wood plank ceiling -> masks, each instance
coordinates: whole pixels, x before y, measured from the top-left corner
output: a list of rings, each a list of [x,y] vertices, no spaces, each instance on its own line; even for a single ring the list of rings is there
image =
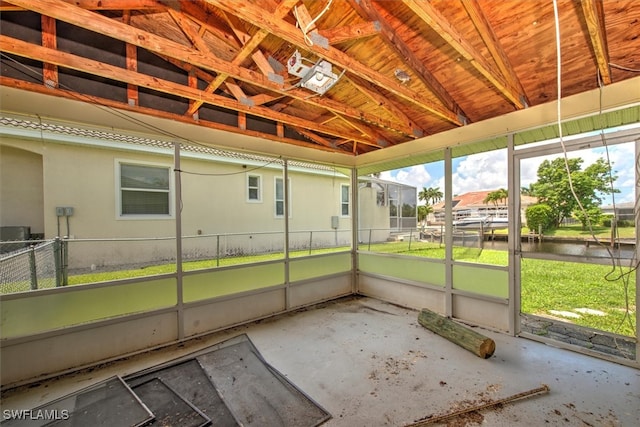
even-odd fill
[[[392,0],[0,0],[1,85],[77,99],[96,104],[261,137],[286,143],[358,155],[557,99],[556,36],[553,0]],[[640,0],[558,0],[562,69],[562,96],[568,96],[636,76],[640,67]],[[291,73],[287,65],[297,50],[307,67],[326,60],[339,81],[327,91],[319,94],[302,86],[302,78]]]

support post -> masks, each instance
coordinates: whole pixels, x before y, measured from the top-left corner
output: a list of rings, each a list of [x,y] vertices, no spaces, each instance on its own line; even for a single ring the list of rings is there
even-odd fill
[[[69,241],[64,238],[61,242],[62,264],[62,286],[68,286],[68,255]]]
[[[31,244],[29,252],[29,259],[30,275],[31,281],[30,279],[31,289],[35,291],[38,287],[37,278],[37,269],[35,253],[35,246]]]
[[[216,235],[216,266],[219,267],[220,263],[220,234]]]
[[[53,247],[54,258],[55,274],[56,287],[62,286],[62,267],[61,244],[60,239],[57,235],[54,240]]]
[[[445,228],[444,232],[445,256],[445,313],[447,317],[453,317],[453,250],[453,215],[452,196],[453,198],[452,181],[453,170],[452,161],[452,153],[451,148],[444,148],[445,163],[444,165],[445,173],[444,177],[445,183]]]
[[[182,200],[181,187],[180,152],[180,142],[174,142],[174,167],[175,189],[175,223],[176,245],[176,276],[177,298],[177,321],[178,339],[183,340],[185,335],[184,326],[183,299],[182,244],[182,235],[181,204]]]

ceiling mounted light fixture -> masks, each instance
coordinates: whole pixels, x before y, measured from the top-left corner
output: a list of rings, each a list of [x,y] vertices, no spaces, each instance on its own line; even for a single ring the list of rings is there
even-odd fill
[[[301,78],[298,85],[316,93],[322,95],[335,85],[344,72],[337,76],[332,70],[332,64],[324,60],[319,61],[310,66],[303,64],[303,61],[311,62],[301,56],[300,52],[296,50],[289,59],[287,64],[289,73]]]

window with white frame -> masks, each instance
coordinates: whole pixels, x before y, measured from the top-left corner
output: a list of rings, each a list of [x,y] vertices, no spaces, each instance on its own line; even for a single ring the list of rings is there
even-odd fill
[[[260,175],[250,174],[247,177],[247,202],[262,202],[262,178]]]
[[[118,217],[166,217],[171,215],[171,190],[170,167],[155,165],[123,162],[119,161],[116,168],[117,172],[118,200]]]
[[[341,206],[341,216],[349,216],[350,214],[350,204],[349,185],[345,184],[341,184],[341,198],[340,202]]]
[[[285,202],[284,180],[280,177],[275,177],[275,189],[274,193],[275,197],[275,217],[284,217],[285,205],[284,200]],[[291,184],[290,179],[288,183],[289,197],[289,217],[291,217]]]

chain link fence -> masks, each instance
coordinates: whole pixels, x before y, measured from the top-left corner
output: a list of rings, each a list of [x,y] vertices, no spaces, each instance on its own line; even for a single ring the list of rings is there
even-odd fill
[[[84,283],[91,283],[167,273],[176,271],[176,242],[174,237],[147,238],[71,239],[56,238],[52,240],[0,241],[0,294],[5,294]],[[184,236],[181,243],[183,267],[184,271],[223,266],[232,264],[257,262],[285,257],[285,234],[281,231],[266,232],[239,233]],[[289,256],[306,256],[332,249],[349,249],[351,240],[351,230],[308,230],[289,232]]]
[[[0,242],[2,251],[0,255],[0,290],[2,294],[57,287],[64,283],[62,242],[58,239],[47,241],[22,241]]]

